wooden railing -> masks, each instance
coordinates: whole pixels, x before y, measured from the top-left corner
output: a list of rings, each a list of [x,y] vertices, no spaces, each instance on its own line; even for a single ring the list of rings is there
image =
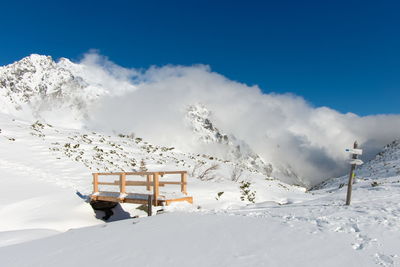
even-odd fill
[[[157,201],[159,196],[160,196],[159,187],[162,187],[166,185],[180,185],[181,191],[183,194],[187,195],[187,171],[166,171],[162,172],[126,172],[104,173],[93,173],[93,192],[94,194],[99,192],[99,185],[112,185],[119,186],[119,194],[126,194],[126,186],[146,186],[147,191],[153,191],[153,195],[152,197],[155,204],[153,205],[157,205]],[[168,175],[170,174],[180,174],[180,181],[160,181],[160,176]],[[112,182],[99,182],[99,176],[111,176],[119,175],[119,179]],[[130,181],[125,178],[128,176],[146,176],[146,181]]]

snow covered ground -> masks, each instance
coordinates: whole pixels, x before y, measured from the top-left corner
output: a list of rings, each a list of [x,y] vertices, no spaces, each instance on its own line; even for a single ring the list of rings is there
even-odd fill
[[[78,265],[89,266],[250,266],[337,266],[338,264],[352,266],[367,266],[371,261],[365,253],[359,252],[344,244],[352,242],[352,237],[343,233],[327,232],[322,235],[309,231],[316,227],[308,225],[307,222],[300,222],[296,225],[304,228],[290,227],[277,219],[203,214],[173,213],[138,220],[134,219],[116,222],[104,225],[69,231],[60,235],[15,246],[6,247],[0,250],[0,256],[5,266],[74,266]],[[19,251],[24,251],[24,257],[19,256]]]
[[[160,109],[146,119],[126,114],[139,114],[149,108],[128,110],[112,119],[102,118],[114,108],[109,106],[97,119],[106,125],[115,120],[148,128],[148,121],[157,122],[150,135],[139,136],[129,133],[92,131],[106,128],[84,123],[101,97],[137,92],[137,87],[153,88],[160,99],[158,84],[133,84],[130,79],[121,80],[97,65],[76,64],[62,58],[57,64],[49,57],[33,55],[0,70],[0,266],[241,266],[397,266],[400,262],[400,141],[396,140],[386,146],[375,158],[358,169],[351,206],[344,206],[347,177],[331,179],[308,190],[298,185],[312,186],[327,177],[298,177],[291,164],[303,155],[295,169],[324,170],[323,174],[336,173],[336,166],[345,166],[344,147],[328,141],[340,138],[341,145],[359,135],[369,154],[399,132],[395,127],[389,131],[382,124],[398,125],[399,116],[359,118],[353,114],[341,115],[324,108],[315,110],[306,128],[302,119],[293,117],[290,112],[284,116],[294,121],[289,125],[281,122],[280,109],[284,115],[288,106],[279,104],[287,98],[267,102],[276,96],[266,96],[266,113],[259,113],[266,128],[255,132],[253,126],[261,124],[256,119],[249,127],[239,126],[233,121],[230,130],[225,129],[223,122],[239,115],[246,120],[255,117],[252,107],[232,114],[232,108],[221,107],[220,113],[226,115],[218,119],[212,115],[216,111],[198,103],[198,97],[179,101],[183,109],[169,119],[178,124],[169,123],[168,116],[159,117],[159,113],[168,112],[164,107],[165,99],[161,96]],[[102,211],[95,213],[86,200],[92,189],[92,172],[140,171],[146,169],[150,171],[188,170],[188,192],[194,199],[194,204],[180,203],[153,210],[157,215],[150,217],[136,205],[123,203],[114,208],[114,214],[107,223],[101,220]],[[229,83],[228,95],[235,94],[235,101],[222,101],[235,103],[233,108],[240,106],[236,102],[243,94]],[[132,96],[125,106],[139,106],[145,97]],[[369,125],[360,132],[350,132],[347,123]],[[226,79],[200,70],[202,74],[216,79],[219,91]],[[260,149],[253,139],[260,137],[271,145]],[[162,194],[170,194],[180,190],[171,186],[160,189]],[[242,129],[251,131],[251,139],[240,139]],[[267,163],[262,156],[273,159],[278,155],[282,162]],[[298,105],[311,114],[301,99]],[[213,87],[199,88],[195,79],[196,90],[205,91]],[[279,107],[277,116],[267,110]],[[188,79],[181,82],[186,94]],[[178,143],[158,141],[176,138]],[[145,188],[134,187],[135,192],[145,192]],[[267,113],[274,124],[265,123]],[[118,109],[125,102],[116,101]],[[62,122],[56,126],[45,122]],[[259,100],[258,92],[254,91],[255,100]],[[376,121],[374,128],[367,122]],[[150,142],[152,136],[157,145]]]
[[[72,266],[76,265],[99,266],[124,266],[132,264],[144,266],[338,266],[396,266],[399,262],[399,223],[400,206],[398,201],[399,177],[385,179],[381,185],[372,187],[369,181],[362,181],[355,185],[353,206],[348,207],[343,205],[345,188],[324,190],[315,193],[318,197],[313,200],[283,205],[271,202],[260,203],[234,209],[220,210],[175,212],[144,218],[124,220],[90,227],[71,230],[61,234],[46,238],[0,249],[0,257],[5,266]],[[24,257],[20,257],[20,251],[24,251]]]
[[[121,136],[109,136],[97,133],[65,129],[41,123],[31,123],[5,115],[0,115],[0,266],[71,266],[75,265],[100,266],[140,265],[145,266],[384,266],[395,266],[399,264],[400,246],[400,177],[397,173],[398,159],[398,148],[396,143],[387,148],[373,161],[358,171],[357,182],[354,186],[353,198],[351,207],[344,206],[346,177],[334,179],[324,184],[320,189],[307,192],[304,188],[288,185],[250,170],[244,170],[239,180],[251,181],[251,190],[255,192],[255,204],[241,200],[240,183],[231,180],[231,175],[236,165],[203,155],[195,155],[152,145],[140,139]],[[138,169],[143,158],[148,169],[186,169],[190,172],[188,190],[195,200],[194,205],[180,203],[167,207],[164,214],[148,217],[134,205],[126,204],[119,208],[113,222],[106,223],[97,219],[92,209],[75,191],[87,196],[91,191],[91,171],[114,171]],[[217,163],[221,166],[208,181],[196,178],[204,166],[192,172],[200,159],[207,166]],[[134,216],[140,217],[118,221],[114,220]]]

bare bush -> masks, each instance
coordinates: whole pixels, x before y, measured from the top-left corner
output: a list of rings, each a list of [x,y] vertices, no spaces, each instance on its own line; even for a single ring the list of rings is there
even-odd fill
[[[195,177],[196,173],[205,163],[200,161],[198,161],[194,166],[190,174],[191,177]]]
[[[240,166],[235,165],[235,166],[231,173],[231,180],[235,182],[237,182],[240,178],[242,175],[243,171],[244,170],[239,167]]]
[[[214,172],[218,169],[219,169],[219,165],[215,163],[216,164],[213,164],[209,167],[204,170],[198,175],[198,179],[202,180],[203,181],[207,181],[211,180],[215,178]]]

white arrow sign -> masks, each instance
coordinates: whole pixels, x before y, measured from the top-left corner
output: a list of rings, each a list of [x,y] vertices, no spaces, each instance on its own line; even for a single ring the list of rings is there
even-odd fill
[[[363,150],[361,149],[357,149],[351,148],[353,149],[346,149],[345,151],[350,153],[358,155],[362,155]]]
[[[363,163],[363,161],[359,159],[352,159],[349,163],[353,165],[353,164],[358,165],[362,165]]]

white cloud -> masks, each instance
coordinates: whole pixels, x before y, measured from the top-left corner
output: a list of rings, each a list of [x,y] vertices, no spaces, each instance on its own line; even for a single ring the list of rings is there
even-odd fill
[[[87,127],[120,132],[133,132],[154,142],[184,149],[193,149],[193,136],[184,124],[184,111],[187,105],[201,103],[211,110],[216,126],[244,140],[260,155],[267,161],[275,165],[290,166],[311,185],[330,177],[344,174],[348,167],[345,161],[348,155],[343,151],[357,139],[366,152],[366,159],[370,157],[386,144],[400,136],[400,115],[382,115],[361,117],[351,113],[343,114],[327,107],[313,108],[301,97],[289,94],[265,94],[256,86],[250,87],[244,84],[232,81],[217,73],[213,72],[206,65],[152,67],[144,71],[126,69],[116,65],[99,55],[92,53],[84,58],[81,63],[93,70],[93,77],[104,75],[113,77],[113,82],[102,81],[110,89],[119,91],[115,95],[103,98],[93,113]],[[133,90],[118,90],[128,83]]]
[[[124,68],[113,63],[106,57],[98,54],[96,50],[91,50],[89,53],[85,54],[78,67],[78,69],[74,66],[75,74],[79,75],[84,77],[86,82],[87,82],[92,86],[97,86],[102,88],[109,89],[109,93],[116,94],[120,95],[126,92],[131,91],[136,89],[132,81],[136,79],[139,73],[136,70]]]

